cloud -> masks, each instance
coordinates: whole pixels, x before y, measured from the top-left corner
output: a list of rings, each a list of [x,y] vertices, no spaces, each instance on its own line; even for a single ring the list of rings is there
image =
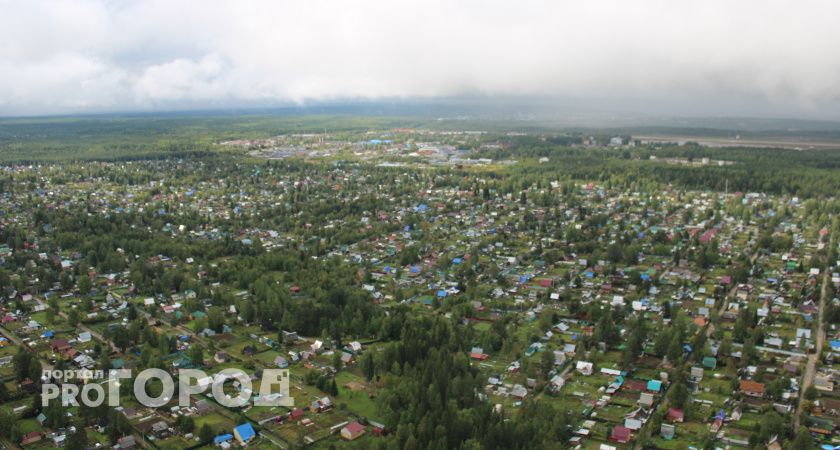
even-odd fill
[[[590,98],[643,110],[650,104],[671,103],[688,112],[697,104],[710,111],[771,111],[785,115],[840,116],[840,28],[833,22],[840,14],[840,4],[830,1],[787,2],[771,0],[684,2],[647,0],[627,1],[559,1],[327,0],[299,1],[101,0],[0,2],[0,114],[10,115],[119,110],[152,110],[330,100],[470,96],[505,97]]]
[[[235,88],[229,85],[230,81],[224,71],[229,70],[224,62],[216,55],[207,55],[197,61],[180,58],[161,64],[152,65],[145,68],[135,82],[134,87],[135,98],[138,103],[164,101],[200,100],[210,98],[226,97],[236,92]]]

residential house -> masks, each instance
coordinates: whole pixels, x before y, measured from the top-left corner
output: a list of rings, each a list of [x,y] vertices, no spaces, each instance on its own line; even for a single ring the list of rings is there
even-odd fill
[[[662,386],[662,382],[659,380],[649,380],[646,386],[646,389],[651,392],[658,393],[661,391]]]
[[[324,397],[319,399],[312,402],[310,406],[310,411],[316,413],[320,413],[332,409],[333,405],[332,401],[328,397]]]
[[[550,382],[553,390],[558,391],[564,386],[565,382],[565,379],[560,375],[558,374],[551,378]]]
[[[696,366],[691,368],[690,374],[690,378],[695,381],[699,381],[698,382],[702,380],[704,376],[704,371],[702,367],[696,367]]]
[[[318,353],[323,350],[323,343],[321,340],[317,340],[312,344],[311,344],[310,348],[312,352]]]
[[[482,361],[486,360],[489,356],[483,352],[483,348],[477,347],[473,347],[469,355],[471,359]]]
[[[354,440],[364,435],[366,431],[365,426],[357,422],[352,422],[341,429],[340,434],[343,439],[350,441]]]
[[[162,439],[168,437],[170,433],[170,429],[167,423],[163,421],[158,421],[152,425],[151,430],[153,435],[159,439]]]
[[[666,419],[671,422],[683,423],[684,419],[684,414],[682,410],[677,408],[668,408],[666,415]]]
[[[198,415],[202,415],[207,414],[214,411],[213,407],[206,399],[201,399],[196,402],[194,406]]]
[[[304,410],[300,408],[295,408],[290,412],[288,416],[290,420],[297,420],[301,419],[304,415]]]
[[[654,401],[654,395],[648,392],[642,392],[640,395],[638,402],[641,406],[647,407],[651,407],[652,406]]]
[[[226,352],[224,351],[217,351],[214,356],[214,360],[218,363],[221,364],[226,362],[230,359],[230,355]]]
[[[814,387],[818,390],[828,392],[833,392],[834,383],[830,375],[820,373],[815,376],[814,381]]]
[[[136,447],[136,443],[135,439],[133,435],[129,435],[120,438],[117,442],[118,448],[121,450],[132,450]]]
[[[353,353],[357,353],[361,352],[362,348],[362,346],[360,342],[356,341],[353,341],[348,344],[348,349]]]
[[[21,438],[20,444],[22,447],[30,445],[40,441],[42,438],[42,434],[37,431],[33,431],[28,433]]]
[[[761,383],[750,380],[741,380],[739,385],[739,389],[743,394],[754,397],[760,398],[764,396],[765,389],[765,385]]]
[[[520,400],[524,399],[527,395],[527,390],[524,386],[517,384],[512,388],[511,392],[511,396],[515,398]]]
[[[385,434],[385,425],[382,424],[378,422],[373,421],[369,421],[370,426],[371,424],[373,434],[377,436],[381,436]]]
[[[634,418],[630,417],[626,417],[628,418],[625,418],[624,426],[629,429],[633,431],[637,431],[642,428],[643,423],[641,420]]]
[[[246,422],[234,428],[234,436],[238,442],[242,445],[246,444],[255,438],[256,434],[255,430],[251,424]]]
[[[52,342],[50,346],[51,350],[55,353],[61,353],[66,351],[72,347],[70,345],[67,339],[57,339]]]
[[[632,430],[624,426],[620,425],[617,425],[613,427],[610,437],[610,440],[620,443],[625,444],[629,442],[632,436]]]
[[[583,375],[587,376],[592,374],[593,370],[593,363],[585,361],[578,361],[576,364],[576,370]]]

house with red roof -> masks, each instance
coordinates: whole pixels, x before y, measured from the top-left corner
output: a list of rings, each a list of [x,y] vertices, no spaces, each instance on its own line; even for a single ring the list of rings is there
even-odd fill
[[[613,428],[610,436],[610,440],[620,443],[628,443],[630,440],[632,435],[632,431],[628,428],[624,426],[618,425]]]
[[[51,347],[52,351],[57,353],[66,351],[72,347],[70,345],[67,339],[56,339],[51,343]]]
[[[304,411],[300,408],[294,408],[289,414],[289,418],[292,420],[297,420],[301,419],[304,415]]]
[[[671,422],[677,422],[681,423],[684,422],[684,413],[681,409],[675,408],[669,408],[666,415],[666,419]]]
[[[381,436],[385,434],[385,425],[382,424],[374,421],[369,421],[369,423],[372,427],[372,431],[374,435],[379,436]]]
[[[759,398],[764,396],[765,388],[765,384],[750,380],[741,380],[739,386],[741,392],[746,395]]]
[[[40,432],[36,431],[32,431],[22,437],[20,444],[22,446],[26,446],[32,444],[41,440],[42,436]]]
[[[699,239],[700,243],[705,244],[707,244],[711,242],[716,236],[718,232],[718,230],[719,229],[713,228],[706,231],[701,235]]]
[[[340,433],[342,438],[346,440],[351,441],[356,439],[364,435],[366,431],[365,426],[357,422],[352,422],[341,429]]]
[[[486,360],[489,356],[483,352],[483,349],[479,347],[473,347],[469,355],[471,359],[482,361]]]

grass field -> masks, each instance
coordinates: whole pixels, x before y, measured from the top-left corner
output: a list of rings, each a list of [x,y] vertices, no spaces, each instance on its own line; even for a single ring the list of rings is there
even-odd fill
[[[346,371],[342,371],[337,376],[336,381],[339,388],[339,397],[336,399],[339,404],[343,403],[347,405],[347,409],[350,411],[373,420],[377,420],[376,406],[374,399],[369,398],[368,392],[364,391],[355,391],[345,386],[349,383],[357,383],[364,384],[365,380]]]

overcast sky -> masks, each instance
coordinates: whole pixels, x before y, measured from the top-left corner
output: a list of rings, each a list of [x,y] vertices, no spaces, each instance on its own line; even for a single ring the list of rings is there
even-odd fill
[[[275,105],[346,99],[380,99],[474,96],[492,98],[538,97],[561,103],[568,98],[591,100],[602,107],[658,113],[800,117],[840,119],[840,1],[710,0],[545,1],[327,0],[265,1],[155,0],[0,0],[0,115],[58,114],[79,112],[132,111]]]

